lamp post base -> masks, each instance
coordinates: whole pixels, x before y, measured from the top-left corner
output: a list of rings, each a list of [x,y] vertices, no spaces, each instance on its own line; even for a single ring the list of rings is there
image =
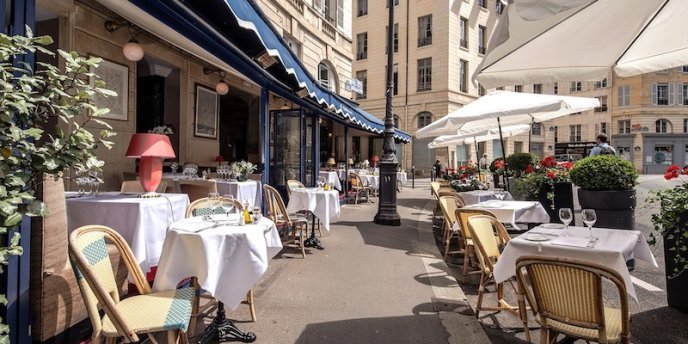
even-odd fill
[[[385,161],[383,156],[383,161],[380,162],[380,192],[378,212],[374,218],[374,223],[389,226],[400,226],[401,222],[400,217],[397,211],[396,201],[397,197],[397,165],[396,158],[392,161]]]

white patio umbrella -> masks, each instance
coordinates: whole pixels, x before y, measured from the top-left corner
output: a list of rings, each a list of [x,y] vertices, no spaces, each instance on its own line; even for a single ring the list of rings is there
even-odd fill
[[[448,135],[440,136],[438,137],[428,144],[428,148],[430,149],[475,143],[476,162],[480,160],[477,144],[480,142],[484,142],[500,138],[500,133],[498,129],[490,129],[481,133],[475,134]],[[525,124],[523,125],[511,126],[502,128],[502,133],[504,137],[509,137],[525,133],[530,131],[531,125]]]
[[[676,67],[688,64],[688,37],[685,21],[688,16],[688,1],[682,0],[511,0],[490,39],[487,54],[473,76],[481,85],[488,88],[509,85],[568,81],[603,80],[612,69],[620,76],[625,77]]]

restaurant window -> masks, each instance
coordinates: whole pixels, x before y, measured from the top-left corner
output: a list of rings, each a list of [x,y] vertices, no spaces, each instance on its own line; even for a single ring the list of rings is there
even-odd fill
[[[559,142],[558,131],[558,126],[554,126],[554,142],[557,143]]]
[[[318,79],[319,81],[322,86],[329,90],[333,90],[334,88],[334,83],[332,73],[330,69],[325,63],[321,62],[318,66]]]
[[[468,61],[461,59],[460,62],[460,91],[465,93],[468,92]]]
[[[430,91],[432,88],[432,58],[424,58],[417,61],[418,82],[417,87],[417,92],[426,91]]]
[[[468,48],[468,19],[464,18],[465,17],[460,17],[460,46],[464,48]]]
[[[514,92],[522,92],[522,85],[515,85],[514,88]]]
[[[531,126],[531,131],[532,135],[538,136],[542,135],[542,124],[540,123],[533,123]]]
[[[361,71],[357,71],[356,74],[356,79],[362,82],[362,93],[360,94],[356,94],[356,99],[366,99],[367,97],[367,70],[363,70]]]
[[[368,36],[367,32],[365,32],[357,35],[357,60],[367,59],[367,52],[368,48],[367,41]]]
[[[619,107],[626,107],[631,105],[630,102],[630,85],[625,85],[627,86],[619,86],[617,89],[618,95],[617,102]]]
[[[399,29],[398,27],[398,23],[394,23],[393,41],[393,45],[394,53],[398,53],[398,41],[399,43],[398,34]],[[386,26],[385,39],[385,55],[388,51],[388,45],[387,38],[389,33],[388,30],[389,30],[388,26]]]
[[[608,134],[608,126],[606,122],[601,122],[600,125],[600,133],[604,134]]]
[[[357,3],[358,7],[357,16],[363,16],[368,14],[368,0],[358,0]]]
[[[673,84],[667,83],[654,83],[652,86],[652,95],[653,105],[668,105],[673,102]]]
[[[631,121],[629,120],[619,120],[618,123],[618,133],[621,134],[630,134],[631,130]]]
[[[418,47],[426,46],[432,44],[432,15],[427,15],[418,18]]]
[[[581,140],[582,125],[570,125],[570,142],[580,142]]]
[[[432,122],[432,114],[428,112],[422,112],[418,114],[417,125],[417,129],[420,129],[428,125]]]
[[[533,93],[537,94],[541,94],[542,92],[542,84],[534,84],[533,87]]]
[[[578,81],[572,81],[570,85],[570,91],[571,93],[576,92],[580,92],[582,89],[582,82]]]
[[[594,85],[594,88],[597,89],[602,88],[606,88],[607,86],[607,80],[606,78],[601,81],[596,81]]]
[[[558,93],[559,88],[558,87],[558,83],[555,82],[553,86],[553,94],[557,95]]]
[[[478,41],[479,45],[478,49],[478,53],[484,55],[486,52],[486,27],[481,25],[479,25],[478,30]]]
[[[654,151],[654,163],[660,165],[671,165],[673,162],[673,145],[669,144],[656,144]]]
[[[666,119],[660,119],[655,122],[656,129],[656,133],[671,133],[671,126],[670,122]]]

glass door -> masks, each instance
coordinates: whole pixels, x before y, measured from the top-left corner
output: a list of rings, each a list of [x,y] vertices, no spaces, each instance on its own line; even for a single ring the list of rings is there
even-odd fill
[[[270,130],[271,134],[270,141],[270,176],[269,183],[278,190],[285,200],[287,197],[287,193],[286,184],[287,180],[295,180],[302,181],[302,172],[301,168],[302,156],[302,118],[300,110],[281,110],[277,111],[271,111]]]

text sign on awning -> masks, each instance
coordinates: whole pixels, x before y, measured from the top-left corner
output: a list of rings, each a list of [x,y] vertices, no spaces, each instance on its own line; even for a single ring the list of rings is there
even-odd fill
[[[350,80],[346,80],[345,83],[345,90],[353,92],[359,94],[363,94],[363,85],[362,81],[356,79],[352,79]]]

